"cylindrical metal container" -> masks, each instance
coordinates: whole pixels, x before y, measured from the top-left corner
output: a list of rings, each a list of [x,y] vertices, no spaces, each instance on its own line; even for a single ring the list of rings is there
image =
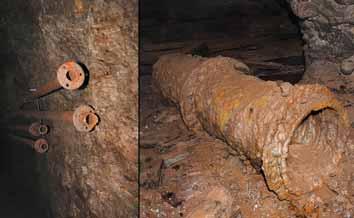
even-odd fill
[[[247,66],[238,60],[224,57],[206,58],[180,54],[172,54],[161,57],[153,68],[153,82],[162,95],[174,102],[180,108],[182,116],[187,126],[194,131],[206,131],[210,134],[224,141],[249,159],[255,167],[263,172],[269,189],[275,192],[280,199],[287,199],[302,207],[307,204],[314,195],[323,201],[331,195],[324,194],[329,190],[324,191],[326,182],[335,177],[347,141],[349,124],[347,114],[341,104],[326,87],[319,85],[294,85],[284,82],[265,81],[249,75],[249,70]]]
[[[9,117],[22,117],[39,119],[59,121],[63,121],[68,123],[72,123],[77,130],[81,132],[89,132],[95,129],[99,122],[99,118],[92,107],[87,105],[81,105],[74,110],[76,111],[60,111],[62,112],[54,111],[18,111],[10,114]]]
[[[39,87],[33,92],[25,100],[25,102],[33,100],[42,97],[62,88],[70,90],[76,90],[80,88],[84,84],[86,77],[85,73],[82,67],[77,63],[73,61],[68,61],[61,65],[57,71],[57,78]]]
[[[46,139],[42,138],[35,140],[30,139],[15,135],[11,134],[10,133],[10,138],[11,138],[19,143],[24,143],[22,144],[27,145],[34,149],[37,152],[42,154],[43,153],[47,152],[49,148],[49,145]]]

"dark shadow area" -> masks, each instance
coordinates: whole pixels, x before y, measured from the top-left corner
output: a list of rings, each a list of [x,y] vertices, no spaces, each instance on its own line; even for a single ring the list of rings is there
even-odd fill
[[[195,0],[191,1],[158,1],[146,0],[141,2],[140,28],[141,32],[140,63],[140,75],[151,75],[151,67],[161,55],[176,52],[197,54],[201,56],[212,57],[220,55],[242,60],[250,67],[256,76],[268,80],[283,80],[295,83],[301,79],[304,69],[304,61],[301,35],[296,17],[292,13],[287,3],[281,0],[263,1],[228,1],[208,2]]]
[[[22,57],[28,54],[28,50],[35,41],[31,34],[35,29],[35,23],[31,9],[26,1],[2,1],[0,4],[0,11],[2,15],[0,26],[0,105],[1,108],[0,125],[1,132],[0,137],[1,144],[0,149],[0,217],[7,218],[45,218],[49,217],[47,213],[49,204],[41,192],[40,179],[41,172],[39,167],[39,162],[46,160],[46,154],[38,154],[30,146],[11,137],[13,135],[30,139],[29,132],[12,129],[16,127],[30,125],[33,121],[16,118],[9,119],[10,113],[19,110],[20,106],[24,99],[22,97],[24,93],[28,91],[28,81],[29,73],[20,68],[20,62],[24,60]],[[35,103],[28,107],[36,108]]]
[[[79,61],[76,61],[81,67],[83,70],[85,74],[85,80],[83,84],[80,88],[80,90],[82,90],[86,88],[87,88],[87,87],[89,84],[90,78],[90,74],[89,70],[85,64]]]
[[[0,203],[0,216],[5,218],[22,218],[29,217],[33,218],[42,217],[47,217],[46,213],[46,209],[41,203],[43,202],[37,189],[39,184],[39,172],[36,171],[36,162],[38,158],[44,158],[37,154],[27,145],[18,142],[8,137],[10,135],[2,133],[1,138],[2,145],[0,150],[1,156],[0,182],[1,184],[0,188],[1,192]]]

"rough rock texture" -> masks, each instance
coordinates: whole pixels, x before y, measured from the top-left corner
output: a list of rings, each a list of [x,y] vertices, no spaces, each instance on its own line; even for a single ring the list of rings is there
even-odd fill
[[[137,115],[138,103],[137,99],[138,81],[138,2],[121,0],[115,1],[93,0],[34,1],[5,1],[1,28],[7,43],[1,44],[1,57],[6,57],[13,62],[2,61],[1,70],[5,73],[1,81],[8,85],[1,88],[2,92],[7,89],[8,96],[2,95],[3,104],[2,110],[15,110],[19,108],[23,97],[29,88],[35,88],[54,78],[57,68],[67,60],[76,60],[86,65],[90,76],[88,84],[84,89],[73,92],[61,90],[38,101],[41,109],[57,111],[70,110],[81,104],[88,104],[93,106],[100,117],[100,125],[92,133],[79,133],[69,124],[48,121],[52,129],[48,139],[51,150],[43,156],[36,159],[32,166],[40,173],[39,184],[32,186],[43,194],[41,201],[49,207],[47,216],[60,217],[135,217],[137,213]],[[27,109],[37,109],[36,103],[23,105]]]
[[[352,92],[354,87],[353,78],[347,75],[352,73],[354,69],[353,64],[349,63],[353,59],[354,41],[354,2],[349,0],[314,0],[310,1],[296,0],[287,0],[290,4],[292,11],[299,17],[304,41],[305,41],[304,52],[305,52],[307,69],[305,75],[305,81],[318,82],[323,83],[336,90],[342,89]],[[337,84],[327,84],[332,80],[338,80]],[[323,74],[328,74],[323,79],[322,76]],[[327,72],[321,72],[325,70]]]
[[[353,39],[354,37],[354,13],[353,15],[354,7],[354,2],[337,0],[315,0],[311,1],[289,0],[293,12],[302,20],[301,25],[303,33],[303,37],[306,42],[305,50],[307,59],[311,63],[320,60],[326,60],[336,62],[340,62],[344,59],[353,55],[354,43]]]

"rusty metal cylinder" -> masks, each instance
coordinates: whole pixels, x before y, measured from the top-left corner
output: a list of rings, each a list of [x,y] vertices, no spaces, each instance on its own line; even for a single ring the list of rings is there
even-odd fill
[[[22,144],[27,145],[34,149],[35,151],[39,153],[43,153],[47,152],[49,148],[49,144],[46,139],[41,138],[36,140],[34,140],[22,137],[15,135],[10,135],[11,138],[19,143],[24,143]]]
[[[177,54],[170,54],[160,58],[153,68],[153,84],[162,95],[173,102],[179,107],[184,121],[191,130],[197,131],[206,131],[211,135],[224,141],[250,160],[253,165],[263,172],[269,189],[275,192],[279,198],[289,200],[302,207],[314,199],[326,201],[329,195],[323,195],[326,182],[335,177],[347,142],[349,124],[347,114],[341,104],[326,87],[319,85],[295,85],[285,82],[264,81],[251,75],[248,67],[240,61],[227,57],[204,58],[189,55]]]
[[[87,105],[81,105],[74,110],[76,111],[64,111],[60,112],[54,111],[19,111],[11,114],[10,117],[22,117],[40,119],[48,120],[61,121],[73,124],[76,129],[81,132],[89,132],[93,130],[98,125],[99,119],[98,115],[97,115],[92,107]]]
[[[29,101],[46,95],[52,92],[62,88],[70,90],[74,90],[78,89],[84,84],[85,80],[85,73],[81,66],[77,63],[73,61],[68,61],[63,64],[58,68],[57,73],[57,78],[41,86],[31,93],[31,96],[26,99],[26,101]]]
[[[37,137],[42,136],[48,134],[49,130],[49,127],[48,126],[43,124],[39,122],[35,122],[31,124],[28,129],[29,133],[33,136]]]
[[[37,137],[48,134],[49,130],[49,127],[39,122],[35,122],[29,125],[23,125],[19,124],[15,125],[5,125],[0,128],[3,129],[16,132],[26,132],[33,136]]]

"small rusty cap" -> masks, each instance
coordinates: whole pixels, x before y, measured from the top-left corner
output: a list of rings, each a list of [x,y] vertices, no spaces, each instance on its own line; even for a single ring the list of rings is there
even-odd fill
[[[85,74],[83,68],[77,63],[73,61],[69,61],[61,65],[57,71],[57,79],[61,86],[66,89],[70,90],[74,90],[78,89],[84,84],[85,80]]]
[[[95,128],[99,121],[99,118],[97,114],[96,115],[94,109],[90,106],[85,105],[81,105],[74,111],[73,120],[74,125],[77,130],[81,132],[89,132],[93,130]]]
[[[39,122],[35,122],[30,125],[29,130],[30,134],[36,137],[43,136],[41,135],[46,135],[49,131],[49,129],[47,125],[42,124]]]
[[[46,139],[41,138],[41,139],[36,140],[34,144],[34,150],[39,153],[44,153],[48,151],[49,147],[49,145]]]

